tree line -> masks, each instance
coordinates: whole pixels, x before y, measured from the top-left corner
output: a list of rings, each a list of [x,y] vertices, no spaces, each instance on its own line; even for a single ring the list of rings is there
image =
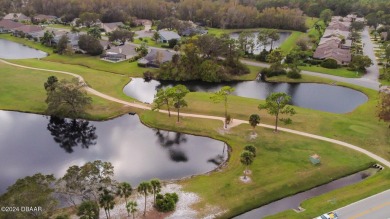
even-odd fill
[[[195,22],[199,22],[210,27],[229,28],[271,27],[279,27],[287,29],[302,30],[306,29],[302,10],[295,8],[284,8],[280,7],[271,9],[258,9],[254,4],[243,4],[236,1],[212,0],[187,0],[179,1],[157,0],[118,0],[114,1],[102,0],[88,0],[82,1],[60,0],[31,0],[24,4],[21,0],[0,0],[0,9],[3,14],[13,12],[22,12],[28,16],[32,16],[36,14],[46,14],[61,17],[64,22],[69,22],[85,13],[95,13],[102,22],[132,21],[134,17],[145,19],[157,20],[161,20],[167,17],[175,17],[182,20],[190,20]]]

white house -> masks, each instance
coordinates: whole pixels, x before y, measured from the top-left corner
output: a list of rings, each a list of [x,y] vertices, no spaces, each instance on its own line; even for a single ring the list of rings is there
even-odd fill
[[[159,31],[158,32],[158,33],[160,37],[159,42],[166,43],[167,43],[171,40],[173,39],[180,40],[181,38],[176,32],[170,31],[161,30]]]

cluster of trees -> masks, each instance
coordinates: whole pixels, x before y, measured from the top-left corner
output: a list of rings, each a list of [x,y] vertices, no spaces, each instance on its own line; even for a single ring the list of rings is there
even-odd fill
[[[58,179],[51,175],[44,175],[40,173],[17,180],[16,183],[8,188],[6,193],[0,196],[0,204],[3,206],[41,206],[41,211],[9,211],[11,212],[1,211],[0,218],[48,218],[52,216],[60,200],[65,200],[77,210],[77,214],[80,218],[91,219],[98,219],[100,208],[104,210],[107,219],[111,217],[110,212],[115,206],[119,198],[124,198],[128,216],[133,215],[138,211],[138,205],[136,201],[129,199],[133,193],[133,188],[129,183],[125,182],[118,183],[114,179],[114,168],[110,162],[105,162],[98,160],[79,166],[75,165],[68,168],[64,176]],[[179,197],[174,193],[160,194],[162,185],[159,179],[153,179],[150,181],[141,182],[137,189],[138,194],[145,197],[145,203],[144,216],[146,213],[146,199],[149,194],[154,195],[153,204],[157,210],[165,212],[174,210]],[[69,218],[65,214],[57,218]]]
[[[239,61],[240,54],[239,50],[234,41],[227,35],[220,37],[215,37],[217,36],[207,34],[188,40],[188,42],[181,46],[182,48],[182,55],[174,55],[171,61],[163,64],[159,70],[157,77],[163,80],[174,80],[178,81],[195,80],[200,80],[210,82],[219,82],[225,80],[229,80],[232,76],[245,74],[249,73],[249,69]]]
[[[80,81],[78,78],[73,78],[69,80],[64,79],[60,81],[54,76],[50,76],[47,81],[43,84],[47,94],[46,102],[48,106],[45,112],[49,115],[57,116],[62,117],[68,117],[75,118],[80,117],[86,114],[86,109],[90,106],[92,102],[92,98],[87,95],[84,89],[85,83]]]
[[[94,20],[99,19],[103,22],[115,22],[119,21],[131,23],[134,17],[157,20],[161,20],[165,18],[173,16],[183,20],[190,20],[202,23],[211,27],[230,28],[245,28],[262,26],[288,29],[305,30],[303,12],[295,7],[287,8],[280,7],[271,9],[256,7],[255,3],[248,4],[243,1],[229,0],[185,0],[181,1],[161,0],[119,0],[115,1],[101,0],[87,0],[83,1],[61,0],[32,0],[25,3],[21,0],[0,0],[0,5],[4,13],[20,11],[29,16],[40,13],[54,15],[61,17],[63,21],[68,22],[78,17],[90,24]]]
[[[377,113],[379,120],[381,120],[385,122],[389,122],[390,124],[390,89],[389,87],[386,87],[382,88],[379,94],[379,99],[377,107],[378,111]],[[390,129],[390,125],[389,123],[389,127]]]

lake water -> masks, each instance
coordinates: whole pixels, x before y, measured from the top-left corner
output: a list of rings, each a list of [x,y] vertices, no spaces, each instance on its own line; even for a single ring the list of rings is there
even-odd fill
[[[89,161],[99,160],[112,162],[114,168],[115,178],[119,181],[128,181],[135,187],[139,182],[153,178],[168,179],[177,179],[195,174],[201,174],[213,170],[221,163],[227,159],[227,146],[222,142],[208,138],[148,128],[140,122],[138,116],[125,115],[112,120],[101,122],[92,122],[55,119],[39,115],[5,111],[0,111],[0,194],[4,193],[7,187],[13,184],[17,179],[40,172],[46,174],[53,174],[57,177],[61,177],[66,172],[67,168],[73,165],[82,165]]]
[[[180,82],[180,84],[186,85],[190,91],[209,92],[213,92],[217,91],[222,87],[227,85],[235,88],[233,95],[258,99],[265,99],[271,92],[285,92],[292,96],[291,104],[294,105],[306,108],[336,113],[345,113],[353,111],[357,107],[367,101],[368,97],[364,94],[358,91],[346,87],[312,83],[268,83],[260,81],[229,82],[215,83],[209,83],[197,81],[190,82]],[[143,102],[152,103],[157,90],[163,88],[177,84],[179,84],[179,82],[162,82],[154,80],[147,82],[141,78],[133,78],[131,82],[124,87],[124,93],[129,96],[133,97]]]
[[[2,39],[0,39],[0,58],[7,59],[21,59],[38,58],[42,58],[47,56],[47,53],[46,53],[42,51],[31,48],[18,43]]]
[[[291,32],[279,32],[279,40],[273,42],[273,49],[278,48],[291,34]],[[255,54],[259,54],[264,48],[268,51],[271,49],[271,45],[267,45],[265,48],[263,45],[259,45],[254,49],[253,53]],[[259,32],[252,32],[254,43],[258,45],[257,36]],[[230,37],[233,39],[237,40],[239,36],[240,32],[236,32],[238,33],[234,33],[230,34]]]

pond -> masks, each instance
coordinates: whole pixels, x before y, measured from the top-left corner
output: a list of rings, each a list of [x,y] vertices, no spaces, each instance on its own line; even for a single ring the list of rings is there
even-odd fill
[[[89,161],[99,160],[112,162],[114,168],[115,178],[119,181],[126,181],[135,186],[140,182],[154,178],[167,179],[177,179],[191,175],[205,173],[213,170],[227,159],[227,146],[222,142],[208,138],[148,128],[140,122],[138,116],[125,115],[112,120],[101,122],[92,122],[77,120],[50,118],[39,115],[5,111],[0,111],[0,194],[4,193],[7,187],[13,184],[17,179],[40,172],[46,174],[53,174],[57,177],[63,176],[69,166],[76,165],[82,165]]]
[[[375,174],[376,169],[368,169],[339,179],[331,182],[297,194],[289,197],[284,198],[266,205],[260,207],[247,212],[233,218],[238,219],[243,219],[262,218],[266,216],[272,215],[290,209],[298,209],[302,201],[306,200],[313,197],[318,196],[345,186],[353,184],[361,181],[372,174]],[[338,201],[336,196],[334,200],[327,200],[330,202],[334,202]]]
[[[279,32],[279,40],[273,42],[273,49],[278,48],[291,34],[291,32]],[[263,45],[259,45],[254,49],[253,53],[255,54],[259,54],[264,48],[264,46]],[[237,40],[239,36],[240,32],[238,32],[230,34],[230,38]],[[259,32],[253,32],[252,34],[255,45],[258,44],[257,36]],[[267,45],[265,48],[268,52],[271,48],[271,45]]]
[[[2,39],[0,39],[0,58],[7,59],[21,59],[38,58],[42,58],[47,56],[47,53],[46,53],[42,51],[31,48],[18,43]]]
[[[256,81],[231,82],[213,83],[209,83],[197,81],[187,82],[180,82],[189,88],[190,91],[207,92],[213,92],[217,91],[223,86],[227,85],[235,88],[233,95],[258,99],[265,99],[271,92],[285,92],[292,96],[291,104],[296,106],[335,113],[345,113],[353,111],[357,107],[367,101],[368,97],[364,94],[358,91],[349,88],[324,84],[310,83],[268,83],[256,80]],[[145,82],[145,80],[141,78],[133,78],[124,88],[124,93],[129,96],[133,97],[143,102],[152,103],[154,96],[158,89],[178,84],[179,82],[171,82],[151,80],[150,82]]]

